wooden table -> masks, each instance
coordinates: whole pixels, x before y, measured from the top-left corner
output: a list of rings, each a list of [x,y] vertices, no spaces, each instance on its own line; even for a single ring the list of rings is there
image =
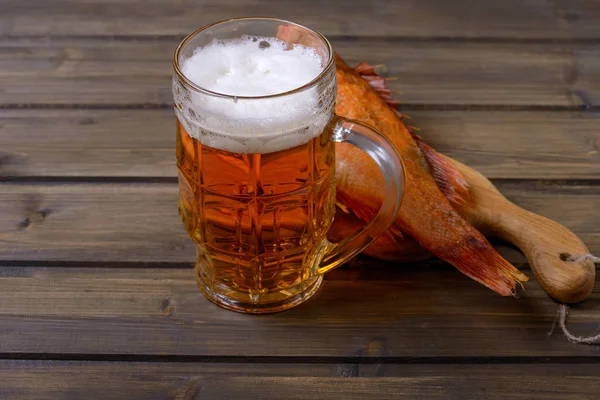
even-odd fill
[[[412,0],[330,1],[156,0],[0,0],[0,399],[298,399],[302,398],[335,399],[505,399],[597,399],[600,395],[600,355],[598,347],[572,345],[558,331],[549,337],[557,307],[532,279],[517,299],[500,297],[438,261],[410,264],[388,264],[361,257],[328,276],[323,291],[313,300],[288,312],[267,316],[247,316],[223,310],[204,300],[192,277],[193,248],[176,213],[177,190],[174,161],[174,119],[171,107],[170,66],[172,51],[185,34],[211,21],[242,15],[274,15],[298,21],[322,31],[349,62],[386,63],[403,107],[431,145],[488,175],[513,202],[565,224],[583,238],[593,253],[600,254],[600,2],[592,0],[563,1],[530,0],[478,1]],[[576,334],[591,334],[599,329],[600,297],[596,290],[589,300],[571,310],[570,326]],[[526,260],[515,250],[499,244],[500,252],[531,276]]]

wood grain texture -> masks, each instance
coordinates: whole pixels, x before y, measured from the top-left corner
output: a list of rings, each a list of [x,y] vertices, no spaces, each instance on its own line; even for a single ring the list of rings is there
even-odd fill
[[[137,177],[176,177],[175,140],[175,118],[172,109],[161,110],[0,110],[0,176],[22,176]]]
[[[313,27],[328,35],[448,37],[535,38],[600,38],[600,29],[597,24],[600,13],[598,3],[592,0],[559,1],[529,0],[521,1],[513,0],[498,2],[467,0],[454,1],[450,4],[443,0],[407,0],[397,1],[373,0],[368,2],[335,0],[331,1],[307,0],[302,2],[257,0],[250,2],[239,0],[186,0],[170,1],[152,0],[144,1],[94,0],[82,2],[77,0],[32,0],[25,2],[17,0],[1,0],[0,5],[3,11],[0,26],[1,35],[183,35],[209,23],[228,18],[252,15],[263,15],[289,19]]]
[[[319,398],[336,399],[442,399],[446,400],[489,399],[593,399],[597,394],[597,364],[587,365],[568,364],[562,365],[409,365],[387,364],[368,365],[360,364],[333,365],[325,364],[247,364],[209,363],[199,364],[70,362],[24,361],[1,361],[0,366],[0,378],[4,382],[0,389],[0,395],[10,400],[38,400],[54,398],[101,398],[105,400],[120,400],[126,398],[132,400],[166,400],[223,399],[238,398],[267,400]]]
[[[509,0],[501,2],[469,0],[328,1],[210,0],[0,0],[0,395],[0,399],[162,399],[185,400],[218,398],[277,399],[327,398],[332,399],[594,399],[598,397],[598,347],[572,345],[558,331],[548,335],[556,316],[556,305],[541,288],[519,252],[502,245],[499,251],[531,277],[518,299],[500,297],[439,261],[405,264],[380,262],[361,256],[328,275],[322,291],[310,302],[281,314],[253,316],[224,311],[206,300],[196,286],[191,266],[195,251],[178,217],[174,161],[174,130],[170,82],[172,51],[184,35],[206,23],[241,15],[277,15],[320,29],[349,62],[385,63],[394,80],[389,82],[429,144],[494,179],[502,193],[517,204],[565,224],[585,241],[592,252],[600,255],[600,187],[597,183],[600,169],[600,4],[595,0]],[[569,326],[575,335],[596,334],[600,317],[600,293],[596,289],[587,301],[570,309]]]
[[[89,359],[93,355],[134,355],[213,356],[256,357],[348,357],[354,360],[383,357],[399,357],[398,362],[406,362],[412,357],[436,359],[440,357],[531,357],[574,356],[597,357],[597,349],[591,346],[574,346],[559,332],[548,336],[556,315],[556,306],[534,280],[528,282],[518,299],[501,297],[449,268],[430,269],[422,265],[406,268],[380,267],[368,265],[332,272],[315,298],[289,311],[267,316],[257,316],[228,312],[206,300],[196,285],[191,268],[154,269],[150,268],[0,267],[0,295],[1,309],[0,352],[5,355],[31,353],[47,358],[58,354],[83,355]],[[597,330],[600,317],[600,294],[594,293],[585,303],[570,310],[570,328],[578,334],[589,334]]]
[[[170,109],[160,110],[0,110],[0,176],[147,177],[176,177],[174,146],[174,116]],[[418,126],[425,141],[441,152],[474,168],[490,178],[535,179],[594,179],[600,176],[600,120],[598,114],[591,112],[533,112],[433,111],[410,111],[411,124]]]
[[[506,199],[488,179],[474,170],[451,159],[465,179],[469,186],[467,201],[461,209],[461,214],[481,232],[499,237],[511,243],[520,249],[526,257],[530,266],[542,288],[552,297],[559,302],[569,304],[584,301],[593,289],[595,281],[595,264],[590,260],[579,262],[573,262],[568,259],[574,255],[589,255],[589,250],[573,232],[557,222],[523,209]]]
[[[375,64],[387,64],[389,76],[399,78],[389,82],[391,89],[402,92],[399,98],[404,104],[483,105],[502,107],[527,106],[598,106],[600,100],[600,44],[556,43],[505,43],[392,41],[377,38],[365,40],[333,40],[334,47],[350,64],[365,60]],[[174,39],[134,40],[45,39],[7,39],[0,41],[0,105],[32,104],[59,105],[87,104],[92,105],[172,105],[170,73],[172,55],[178,41]]]
[[[143,184],[126,184],[92,183],[72,184],[52,183],[46,184],[2,183],[0,190],[0,260],[52,260],[117,262],[122,261],[153,262],[189,262],[194,260],[192,243],[185,232],[177,212],[178,189],[176,184],[165,183]],[[516,204],[559,222],[575,232],[588,246],[593,253],[600,253],[600,243],[596,220],[600,217],[600,186],[546,184],[542,182],[522,183],[499,182],[498,189]]]

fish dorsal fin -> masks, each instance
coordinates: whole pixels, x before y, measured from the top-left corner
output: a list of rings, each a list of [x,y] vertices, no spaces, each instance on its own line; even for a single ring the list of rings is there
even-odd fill
[[[448,200],[454,205],[460,206],[464,205],[468,202],[469,196],[468,184],[466,180],[457,168],[428,145],[424,143],[416,133],[414,127],[408,126],[407,127],[420,149],[423,153],[431,169],[433,175],[439,188]],[[365,62],[361,62],[353,68],[367,82],[401,119],[408,119],[409,117],[398,110],[398,101],[392,98],[392,90],[387,88],[386,81],[380,74],[387,70],[384,65],[371,65]]]

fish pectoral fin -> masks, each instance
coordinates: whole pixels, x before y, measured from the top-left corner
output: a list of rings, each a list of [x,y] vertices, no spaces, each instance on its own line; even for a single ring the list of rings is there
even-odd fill
[[[342,211],[348,214],[352,214],[358,218],[362,221],[366,223],[370,221],[375,217],[376,213],[374,210],[367,206],[359,206],[358,204],[348,205],[344,204],[339,201],[336,201],[336,206]],[[393,241],[401,240],[404,239],[404,235],[396,225],[394,222],[383,234]]]
[[[344,204],[339,201],[336,201],[336,205],[338,209],[339,209],[346,214],[352,214],[349,208],[344,205]]]

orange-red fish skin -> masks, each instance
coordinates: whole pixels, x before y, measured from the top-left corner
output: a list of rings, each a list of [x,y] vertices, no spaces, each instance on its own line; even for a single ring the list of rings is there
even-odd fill
[[[394,222],[394,228],[408,234],[422,246],[438,257],[452,264],[468,276],[502,295],[514,295],[516,283],[529,279],[500,256],[482,234],[457,213],[438,187],[426,159],[403,122],[381,97],[371,87],[367,82],[338,56],[336,62],[338,88],[336,111],[338,115],[367,123],[382,132],[395,146],[404,163],[406,178],[403,202]],[[375,163],[363,152],[346,144],[340,144],[336,149],[336,182],[339,201],[363,219],[374,214],[381,204],[383,193],[382,177]]]
[[[427,259],[433,257],[430,253],[408,237],[399,238],[392,234],[388,234],[379,236],[376,241],[366,248],[362,253],[369,256],[382,260],[394,262],[414,262]],[[360,219],[352,213],[348,213],[338,208],[336,211],[334,222],[327,234],[327,238],[334,242],[339,242],[351,235],[364,225],[365,221]]]

